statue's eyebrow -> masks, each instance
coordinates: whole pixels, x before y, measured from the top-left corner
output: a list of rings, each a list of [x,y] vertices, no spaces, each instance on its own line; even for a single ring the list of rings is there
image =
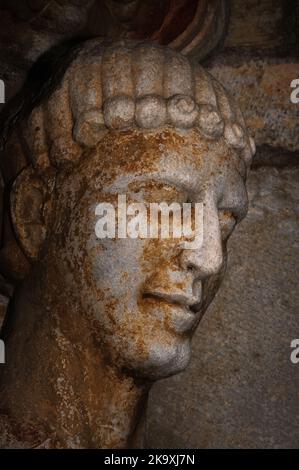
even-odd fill
[[[140,184],[141,185],[143,184],[145,187],[146,183],[153,184],[168,186],[178,191],[185,191],[184,185],[180,184],[177,184],[174,180],[166,178],[162,178],[151,177],[147,178],[141,179],[136,180],[136,185]]]
[[[177,179],[166,176],[154,175],[147,175],[149,176],[139,178],[134,181],[135,184],[138,185],[138,183],[143,184],[147,183],[162,184],[166,186],[168,186],[178,191],[181,191],[186,192],[190,191],[190,183],[189,185],[185,182]]]

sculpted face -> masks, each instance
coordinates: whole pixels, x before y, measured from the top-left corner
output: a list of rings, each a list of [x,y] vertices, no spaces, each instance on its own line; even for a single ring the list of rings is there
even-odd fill
[[[19,113],[20,125],[5,153],[5,181],[14,184],[8,187],[10,205],[5,204],[5,227],[0,259],[8,275],[19,281],[5,328],[8,362],[1,390],[1,401],[21,423],[28,418],[46,437],[51,429],[49,447],[129,448],[142,445],[144,420],[141,414],[152,381],[178,373],[186,367],[190,358],[192,337],[204,313],[218,289],[226,267],[226,243],[235,226],[247,212],[247,196],[244,183],[255,149],[253,139],[249,136],[242,114],[233,99],[217,81],[196,62],[166,47],[127,40],[109,42],[96,38],[70,50],[70,54],[53,61],[55,69],[31,106]],[[151,215],[152,203],[172,209],[175,203],[186,227],[184,210],[192,205],[193,229],[199,229],[194,237],[175,233],[178,211],[167,218],[171,237],[163,238],[165,221],[160,212],[158,236],[144,235],[143,226],[136,228],[141,206],[145,213],[146,229],[153,228]],[[116,226],[116,233],[105,239],[99,235],[104,216],[103,203],[108,210],[106,233]],[[124,215],[128,233],[122,233],[119,215]],[[127,210],[120,214],[120,196],[125,197]],[[15,104],[7,130],[15,126]]]
[[[138,375],[154,379],[176,373],[186,367],[190,357],[190,340],[204,312],[218,289],[226,264],[226,242],[236,223],[245,215],[247,208],[247,196],[243,180],[225,140],[207,141],[192,130],[184,131],[165,128],[155,132],[133,130],[119,133],[109,133],[82,162],[74,174],[64,175],[57,181],[57,203],[51,236],[46,254],[43,260],[44,266],[52,266],[62,295],[57,301],[66,308],[69,302],[85,315],[90,325],[91,334],[99,344],[108,362],[133,371]],[[126,195],[127,202],[168,202],[203,202],[203,243],[200,249],[182,249],[178,239],[131,239],[98,239],[94,231],[98,218],[95,214],[96,205],[105,201],[117,205],[118,194]]]

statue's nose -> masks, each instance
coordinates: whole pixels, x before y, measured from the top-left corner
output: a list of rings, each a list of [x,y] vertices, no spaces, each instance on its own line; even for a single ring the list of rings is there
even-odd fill
[[[180,264],[183,269],[188,270],[193,270],[197,278],[203,279],[214,274],[218,273],[222,266],[223,262],[223,254],[221,233],[217,209],[213,201],[206,201],[204,205],[203,216],[203,241],[201,246],[197,249],[192,249],[184,248],[180,255]]]

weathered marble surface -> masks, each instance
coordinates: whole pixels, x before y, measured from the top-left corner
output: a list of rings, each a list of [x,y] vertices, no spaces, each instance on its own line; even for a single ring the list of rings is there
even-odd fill
[[[280,170],[265,168],[252,171],[249,180],[249,190],[251,203],[248,217],[239,227],[231,238],[229,246],[230,260],[226,278],[213,304],[209,309],[193,341],[193,358],[186,372],[156,384],[151,393],[149,406],[148,443],[151,447],[283,447],[298,447],[299,425],[298,407],[299,371],[289,360],[291,339],[298,337],[299,323],[297,306],[299,301],[297,286],[299,241],[296,237],[298,232],[298,170],[290,169]]]
[[[229,244],[229,262],[227,275],[213,304],[209,309],[193,340],[193,357],[190,367],[180,375],[156,384],[151,393],[149,408],[148,442],[151,447],[216,448],[248,447],[253,448],[298,448],[299,434],[299,366],[290,362],[290,342],[299,335],[298,296],[299,252],[298,227],[298,169],[286,169],[278,171],[272,167],[251,172],[248,184],[251,203],[248,216],[233,234]]]

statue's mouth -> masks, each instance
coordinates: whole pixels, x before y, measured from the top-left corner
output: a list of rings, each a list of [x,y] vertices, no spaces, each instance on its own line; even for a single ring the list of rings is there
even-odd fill
[[[195,314],[199,312],[201,305],[201,293],[197,296],[190,296],[183,293],[175,293],[171,294],[156,290],[151,291],[149,290],[145,290],[142,296],[144,299],[149,298],[158,300],[163,301],[167,303],[172,305],[176,305],[185,309],[191,314]]]

